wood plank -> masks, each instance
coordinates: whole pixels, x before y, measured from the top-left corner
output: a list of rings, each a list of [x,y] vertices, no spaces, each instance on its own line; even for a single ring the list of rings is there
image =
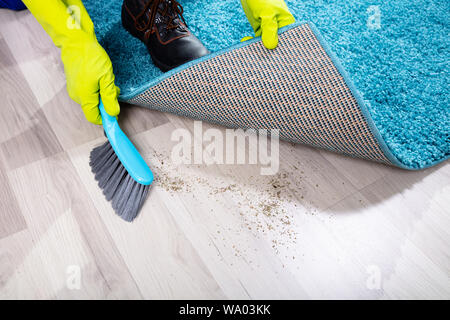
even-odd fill
[[[119,123],[122,129],[126,134],[130,136],[149,130],[153,128],[164,124],[168,122],[169,120],[166,114],[162,112],[121,102],[120,104],[121,110],[119,117]]]
[[[96,126],[87,121],[81,109],[80,105],[71,100],[65,88],[60,90],[51,100],[42,107],[46,117],[49,121],[50,125],[64,149],[67,150],[104,136],[102,126]],[[124,131],[130,136],[150,129],[157,126],[167,123],[168,119],[164,113],[144,108],[121,103],[121,112],[119,116],[119,124]]]
[[[366,160],[354,158],[324,150],[320,150],[320,154],[332,164],[340,174],[341,174],[347,179],[359,190],[371,184],[396,169],[396,168]]]
[[[0,239],[4,238],[10,235],[25,229],[27,228],[26,222],[21,212],[15,196],[11,188],[8,178],[0,160]]]
[[[0,103],[2,111],[0,114],[0,143],[18,135],[33,126],[32,117],[39,110],[39,106],[31,90],[17,65],[15,60],[5,41],[0,39],[0,68],[3,72],[0,72],[0,92],[2,99]]]
[[[48,121],[50,126],[54,132],[63,149],[67,150],[103,136],[103,131],[102,126],[95,125],[87,121],[79,104],[70,99],[65,88],[63,88],[47,103],[41,107]]]
[[[217,279],[226,279],[230,272],[240,280],[247,293],[253,298],[284,298],[327,297],[338,294],[343,297],[355,296],[350,285],[358,280],[352,275],[351,259],[343,263],[343,251],[327,233],[319,232],[322,228],[322,219],[318,217],[321,209],[332,203],[343,199],[356,190],[348,180],[330,171],[335,171],[317,151],[310,148],[299,148],[283,142],[280,147],[280,172],[274,176],[260,176],[259,166],[251,165],[222,165],[218,166],[190,165],[171,168],[170,154],[171,142],[161,138],[154,149],[160,153],[165,165],[161,168],[157,165],[157,172],[168,170],[171,174],[169,181],[177,181],[183,188],[172,192],[165,202],[176,209],[171,210],[183,228],[202,246],[212,241],[222,260],[216,261],[209,259],[213,265],[211,269]],[[337,181],[338,191],[329,191],[329,196],[323,204],[319,184],[326,184],[326,176]],[[176,123],[174,127],[192,129],[192,122],[174,117],[170,120]],[[230,297],[236,297],[238,291],[229,284],[233,282],[223,280],[229,286]],[[227,274],[219,269],[223,263],[227,264]],[[179,208],[183,204],[189,210],[187,214]],[[206,233],[209,237],[201,241],[197,238]],[[170,132],[157,134],[162,137],[170,136]],[[210,127],[204,124],[204,131]],[[148,135],[145,141],[152,140]],[[345,187],[340,187],[343,181]]]
[[[324,214],[329,214],[329,219],[325,219],[327,233],[332,234],[336,243],[343,247],[356,269],[353,273],[360,278],[358,298],[367,298],[373,295],[383,298],[448,298],[450,294],[448,243],[450,235],[447,229],[439,227],[449,224],[448,214],[440,206],[439,201],[449,201],[448,193],[444,194],[449,187],[448,170],[441,166],[432,170],[409,172],[402,170],[396,170],[330,208]],[[378,273],[380,278],[380,288],[372,288],[366,284],[373,272]]]
[[[30,12],[26,10],[18,12],[7,10],[0,10],[0,31],[14,56],[22,73],[23,73],[25,81],[31,89],[39,105],[43,105],[49,101],[63,88],[65,88],[65,78],[59,50],[53,43],[51,39]]]
[[[194,245],[216,280],[229,298],[245,298],[260,299],[272,297],[281,298],[307,296],[301,286],[289,272],[285,272],[270,238],[257,236],[257,221],[250,221],[256,211],[248,207],[252,206],[251,201],[245,204],[245,198],[250,199],[255,195],[251,186],[241,186],[249,175],[237,180],[235,176],[228,178],[228,171],[222,170],[222,166],[212,165],[189,165],[177,167],[170,162],[170,155],[174,142],[170,140],[171,133],[176,127],[172,125],[166,125],[133,137],[154,168],[157,175],[154,191],[161,197],[180,228]],[[243,166],[247,173],[257,175],[258,167]],[[255,203],[266,204],[267,199],[263,197],[255,199]],[[289,235],[277,235],[277,238],[289,239]],[[279,232],[283,228],[272,227]],[[280,217],[267,221],[277,221]],[[156,150],[149,154],[147,150]],[[263,224],[264,218],[259,221]]]
[[[78,173],[103,220],[105,225],[137,284],[144,298],[151,299],[224,298],[223,292],[214,279],[195,249],[179,228],[163,202],[155,192],[151,192],[138,218],[132,223],[126,223],[115,214],[109,202],[105,199],[92,174],[88,163],[89,153],[94,146],[99,144],[105,139],[100,139],[73,149],[69,151],[70,157]],[[137,143],[139,150],[144,150],[141,145]],[[146,152],[151,151],[145,148]]]
[[[39,110],[30,118],[30,122],[33,123],[27,130],[7,140],[0,144],[0,156],[5,164],[6,169],[11,170],[26,165],[35,161],[49,157],[62,151],[62,148],[58,141],[45,116],[41,110]]]
[[[12,272],[5,281],[5,287],[0,291],[8,297],[48,298],[139,298],[140,294],[124,263],[116,250],[99,218],[98,213],[82,185],[65,152],[14,170],[8,173],[12,186],[28,226],[28,240],[22,243],[6,238],[10,243],[7,250],[14,256],[15,265],[11,268]],[[72,266],[79,267],[81,272],[81,287],[75,290],[67,286],[68,276],[68,269]],[[10,251],[17,247],[17,253]],[[19,291],[14,288],[23,289]]]
[[[397,171],[361,191],[361,193],[372,202],[383,202],[383,199],[389,199],[389,204],[396,209],[389,213],[385,210],[381,210],[388,220],[419,250],[431,261],[446,274],[450,274],[450,256],[448,252],[448,244],[450,240],[450,233],[447,227],[450,223],[450,217],[447,212],[450,205],[450,164],[445,163],[427,170],[416,172],[405,172]]]
[[[280,141],[279,150],[279,160],[280,166],[278,172],[272,176],[263,176],[259,173],[251,176],[254,181],[254,187],[258,188],[262,186],[263,189],[270,183],[283,186],[291,192],[290,197],[295,198],[300,205],[304,207],[308,207],[311,211],[323,209],[328,207],[357,191],[357,188],[342,174],[337,170],[322,156],[318,150],[306,146],[289,143],[285,141]],[[169,119],[174,124],[174,128],[187,128],[192,134],[193,130],[193,121],[179,116],[170,115]],[[232,179],[236,179],[241,182],[249,181],[250,176],[244,173],[249,168],[249,164],[245,165],[219,166],[229,171],[238,168],[243,168],[242,172],[233,175]],[[203,122],[203,133],[210,128],[219,129],[225,137],[224,132],[225,128],[221,126],[217,126]],[[245,174],[244,179],[239,177],[240,174]],[[204,146],[208,145],[205,141]]]

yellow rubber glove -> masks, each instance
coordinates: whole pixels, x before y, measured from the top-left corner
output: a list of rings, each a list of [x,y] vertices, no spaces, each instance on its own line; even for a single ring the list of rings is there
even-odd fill
[[[284,0],[241,0],[242,7],[255,33],[255,36],[261,36],[264,46],[268,49],[274,49],[278,43],[278,29],[287,25],[294,23],[295,19],[289,10]],[[241,41],[249,40],[252,37],[244,37]]]
[[[112,64],[107,54],[97,41],[94,31],[94,26],[81,0],[23,0],[24,3],[50,36],[57,47],[61,48],[61,56],[65,71],[69,96],[75,101],[80,104],[87,120],[95,124],[102,124],[98,107],[99,103],[99,93],[103,101],[107,113],[116,117],[120,111],[120,107],[117,98],[119,94],[119,88],[115,86]]]

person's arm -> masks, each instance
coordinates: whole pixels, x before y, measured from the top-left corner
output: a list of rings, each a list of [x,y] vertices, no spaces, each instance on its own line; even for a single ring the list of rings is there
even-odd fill
[[[108,114],[115,116],[119,114],[120,108],[117,98],[119,93],[119,88],[115,86],[112,64],[107,54],[97,41],[94,31],[94,26],[81,0],[23,0],[24,3],[52,39],[55,45],[61,49],[61,56],[64,66],[66,76],[68,93],[73,100],[80,104],[87,120],[95,124],[101,124],[101,118],[98,107],[100,94]]]
[[[255,33],[255,36],[261,36],[264,46],[269,49],[274,49],[278,43],[278,29],[287,25],[294,23],[295,19],[289,10],[284,0],[241,0],[241,3],[248,20],[250,23]],[[247,37],[242,40],[246,40],[250,37]]]

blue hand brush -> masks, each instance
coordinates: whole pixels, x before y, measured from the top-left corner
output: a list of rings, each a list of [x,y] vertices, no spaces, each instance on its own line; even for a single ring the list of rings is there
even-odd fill
[[[103,127],[108,140],[104,144],[93,149],[90,155],[90,165],[95,177],[107,200],[111,202],[116,213],[122,218],[127,221],[132,221],[137,215],[147,195],[149,187],[153,180],[153,173],[135,147],[119,127],[116,117],[108,115],[106,112],[103,104],[100,98],[99,107],[102,119]]]

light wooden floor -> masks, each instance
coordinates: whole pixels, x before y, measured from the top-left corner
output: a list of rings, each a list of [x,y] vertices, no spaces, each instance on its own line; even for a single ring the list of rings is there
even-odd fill
[[[131,225],[117,218],[94,181],[88,163],[90,149],[104,140],[101,129],[86,122],[79,106],[70,100],[66,92],[63,70],[58,51],[30,14],[26,12],[16,13],[0,10],[0,298],[20,298],[235,298],[239,299],[318,298],[450,298],[450,164],[446,163],[425,171],[409,172],[288,143],[280,144],[281,168],[276,176],[260,176],[258,166],[173,166],[169,159],[172,145],[170,135],[175,128],[193,128],[193,121],[136,107],[123,107],[121,122],[158,177],[139,217]]]

